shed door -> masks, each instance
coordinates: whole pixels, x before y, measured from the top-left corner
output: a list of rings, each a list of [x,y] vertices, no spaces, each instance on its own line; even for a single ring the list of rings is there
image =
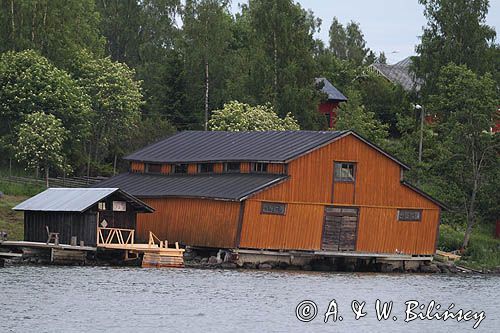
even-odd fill
[[[356,249],[356,245],[358,221],[358,208],[345,207],[327,206],[326,205],[324,213],[324,220],[322,242],[322,250],[329,251],[353,251]]]

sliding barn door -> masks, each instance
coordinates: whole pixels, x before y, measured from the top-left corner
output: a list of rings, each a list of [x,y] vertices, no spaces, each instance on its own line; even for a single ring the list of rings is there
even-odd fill
[[[322,242],[322,250],[327,251],[353,251],[356,249],[356,245],[358,222],[358,208],[347,207],[327,206],[326,205],[324,213],[324,220]]]

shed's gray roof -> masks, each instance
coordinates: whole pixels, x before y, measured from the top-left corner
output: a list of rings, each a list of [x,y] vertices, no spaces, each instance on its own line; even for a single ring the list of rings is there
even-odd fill
[[[347,101],[347,97],[342,94],[338,89],[329,82],[326,78],[321,77],[315,79],[316,84],[323,84],[321,91],[327,95],[328,96],[328,100],[337,101]]]
[[[374,63],[369,67],[371,68],[391,82],[400,84],[405,90],[410,91],[414,89],[415,91],[419,91],[421,86],[421,80],[416,79],[415,75],[410,71],[410,67],[412,63],[411,58],[412,57],[408,57],[397,63],[392,65],[376,63]]]
[[[129,194],[115,187],[111,188],[100,188],[50,188],[30,198],[14,207],[13,210],[22,211],[47,211],[70,212],[83,212],[101,200],[116,192],[117,192],[128,201],[140,210],[150,212],[155,210],[138,199],[133,197]]]
[[[155,197],[189,197],[206,198],[237,201],[243,200],[250,195],[284,180],[288,177],[283,175],[261,174],[227,174],[183,175],[161,175],[130,173],[123,173],[100,183],[94,186],[109,186],[118,187],[140,198]]]
[[[158,142],[141,149],[125,157],[126,160],[150,162],[176,163],[187,162],[248,161],[277,162],[284,163],[335,139],[348,131],[260,131],[237,132],[215,131],[184,131],[168,137]]]

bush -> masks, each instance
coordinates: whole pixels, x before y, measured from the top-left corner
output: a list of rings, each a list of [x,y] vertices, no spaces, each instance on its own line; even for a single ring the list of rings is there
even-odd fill
[[[438,246],[439,249],[445,251],[454,251],[460,249],[462,245],[464,234],[454,229],[450,226],[443,223],[440,227],[439,241]]]

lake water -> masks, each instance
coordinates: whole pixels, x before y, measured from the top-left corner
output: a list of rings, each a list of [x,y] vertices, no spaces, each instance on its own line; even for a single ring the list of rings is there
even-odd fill
[[[475,331],[482,332],[500,332],[500,276],[466,276],[385,274],[234,270],[172,269],[34,266],[8,266],[0,269],[0,332],[221,332],[300,332],[304,331],[325,332],[454,332],[471,331],[476,320],[465,321],[419,320],[405,322],[405,301],[414,300],[427,304],[433,299],[445,309],[454,303],[453,311],[460,309],[484,312],[486,317]],[[296,307],[303,300],[313,300],[317,306],[317,317],[309,322],[301,322],[296,317]],[[393,310],[388,320],[377,321],[374,304],[378,298],[383,302],[393,301]],[[325,312],[333,298],[337,304],[338,314],[343,320],[323,322]],[[365,301],[365,317],[355,320],[351,305],[352,300]],[[307,315],[308,311],[301,311],[302,316]]]

